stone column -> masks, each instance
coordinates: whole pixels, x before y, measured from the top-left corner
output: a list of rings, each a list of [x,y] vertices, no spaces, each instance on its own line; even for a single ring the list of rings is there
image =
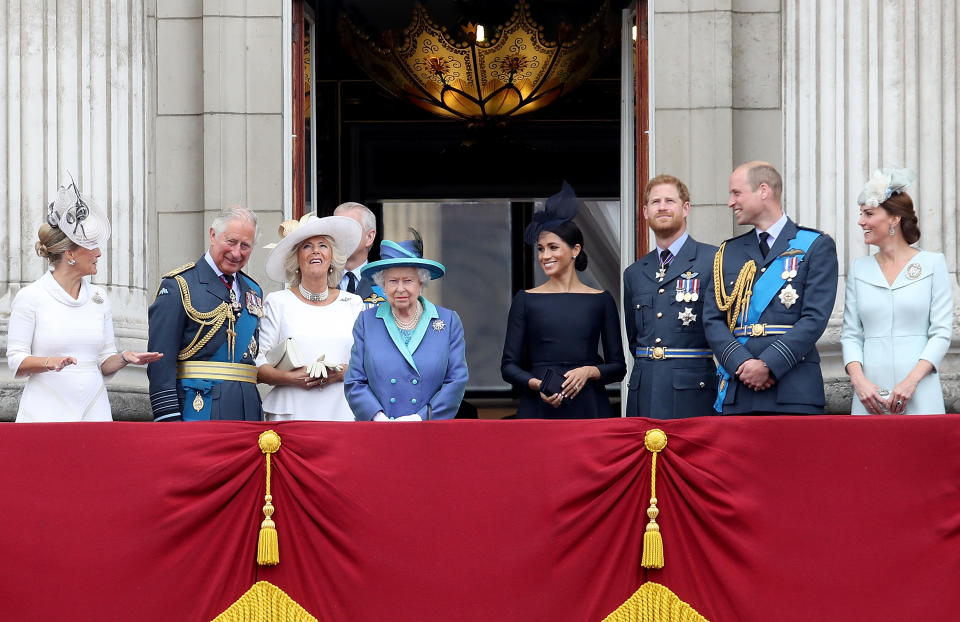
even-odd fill
[[[8,0],[0,11],[0,340],[4,344],[0,364],[0,419],[11,419],[16,413],[22,382],[13,380],[5,361],[6,332],[11,301],[21,287],[39,278],[47,266],[34,252],[36,233],[45,216],[45,207],[71,172],[80,187],[111,218],[112,234],[94,281],[107,287],[112,302],[118,348],[144,349],[146,342],[146,306],[149,263],[145,247],[149,210],[146,151],[149,132],[147,97],[149,77],[146,68],[147,19],[144,0],[61,0],[53,3],[40,0]],[[149,411],[143,368],[126,368],[109,385],[115,418],[134,418]]]
[[[958,233],[957,224],[958,125],[957,90],[957,8],[955,0],[854,0],[838,3],[828,0],[784,0],[784,143],[785,207],[799,222],[820,228],[835,237],[840,258],[841,286],[829,329],[821,340],[825,377],[835,381],[828,397],[832,410],[848,410],[850,392],[846,385],[839,349],[845,275],[852,260],[869,253],[857,224],[856,198],[872,170],[885,166],[907,166],[920,175],[910,192],[916,206],[923,236],[918,246],[946,254],[948,266],[956,282]],[[942,366],[948,412],[957,411],[960,388],[956,380],[959,361],[953,348]],[[954,300],[960,300],[954,281]]]

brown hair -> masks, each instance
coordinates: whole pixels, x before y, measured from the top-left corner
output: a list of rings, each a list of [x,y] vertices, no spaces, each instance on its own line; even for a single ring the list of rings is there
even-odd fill
[[[916,215],[911,197],[905,192],[901,192],[892,195],[879,206],[892,216],[899,216],[900,220],[899,224],[905,240],[909,245],[919,241],[921,234],[918,224],[918,219]]]
[[[771,190],[776,201],[780,201],[782,190],[782,178],[778,171],[770,164],[761,162],[756,164],[748,165],[746,178],[748,183],[753,191],[757,190],[761,184],[766,184]]]
[[[649,180],[644,188],[643,197],[643,206],[648,203],[650,193],[655,185],[668,184],[676,186],[680,198],[682,203],[686,203],[690,202],[690,195],[687,187],[681,180],[671,175],[665,174],[661,174]]]
[[[39,241],[35,243],[35,248],[37,255],[47,260],[52,264],[57,264],[62,258],[65,251],[77,249],[78,245],[73,242],[57,227],[53,227],[45,221],[38,230],[38,235]]]

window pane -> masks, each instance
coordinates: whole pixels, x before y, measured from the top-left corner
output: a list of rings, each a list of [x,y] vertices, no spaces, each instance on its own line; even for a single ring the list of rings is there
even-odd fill
[[[500,377],[500,363],[511,296],[510,202],[497,200],[461,201],[383,202],[383,238],[397,241],[411,239],[408,227],[416,228],[423,239],[425,257],[443,263],[447,271],[444,278],[431,282],[424,292],[425,297],[436,304],[455,310],[460,316],[464,326],[470,390],[489,390],[510,388]]]

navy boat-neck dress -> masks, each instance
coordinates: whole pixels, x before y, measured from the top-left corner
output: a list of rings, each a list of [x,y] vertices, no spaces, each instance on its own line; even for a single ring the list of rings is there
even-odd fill
[[[612,409],[604,388],[606,384],[622,380],[626,370],[616,303],[610,293],[531,293],[521,290],[514,298],[510,309],[501,365],[502,377],[521,392],[517,417],[563,419],[618,417]],[[558,409],[542,401],[538,391],[529,389],[528,380],[533,377],[542,378],[548,367],[561,374],[571,369],[588,365],[597,366],[602,379],[589,381],[574,399],[565,399]],[[602,347],[602,358],[598,353],[598,346]]]

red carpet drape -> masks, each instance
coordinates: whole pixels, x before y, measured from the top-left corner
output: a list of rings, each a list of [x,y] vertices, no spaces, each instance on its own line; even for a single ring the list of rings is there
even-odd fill
[[[379,423],[10,424],[0,426],[0,460],[5,504],[0,512],[0,608],[9,620],[211,620],[260,579],[275,584],[320,621],[601,621],[648,579],[666,586],[711,622],[841,620],[954,620],[960,611],[960,416],[920,417],[724,417],[658,422],[649,420]],[[650,455],[643,446],[644,433],[655,426],[665,431],[669,440],[657,463],[657,485],[666,567],[645,572],[639,565],[650,483]],[[280,565],[258,568],[255,559],[264,490],[264,458],[256,443],[260,431],[273,428],[283,442],[273,459],[272,488],[279,541]]]

